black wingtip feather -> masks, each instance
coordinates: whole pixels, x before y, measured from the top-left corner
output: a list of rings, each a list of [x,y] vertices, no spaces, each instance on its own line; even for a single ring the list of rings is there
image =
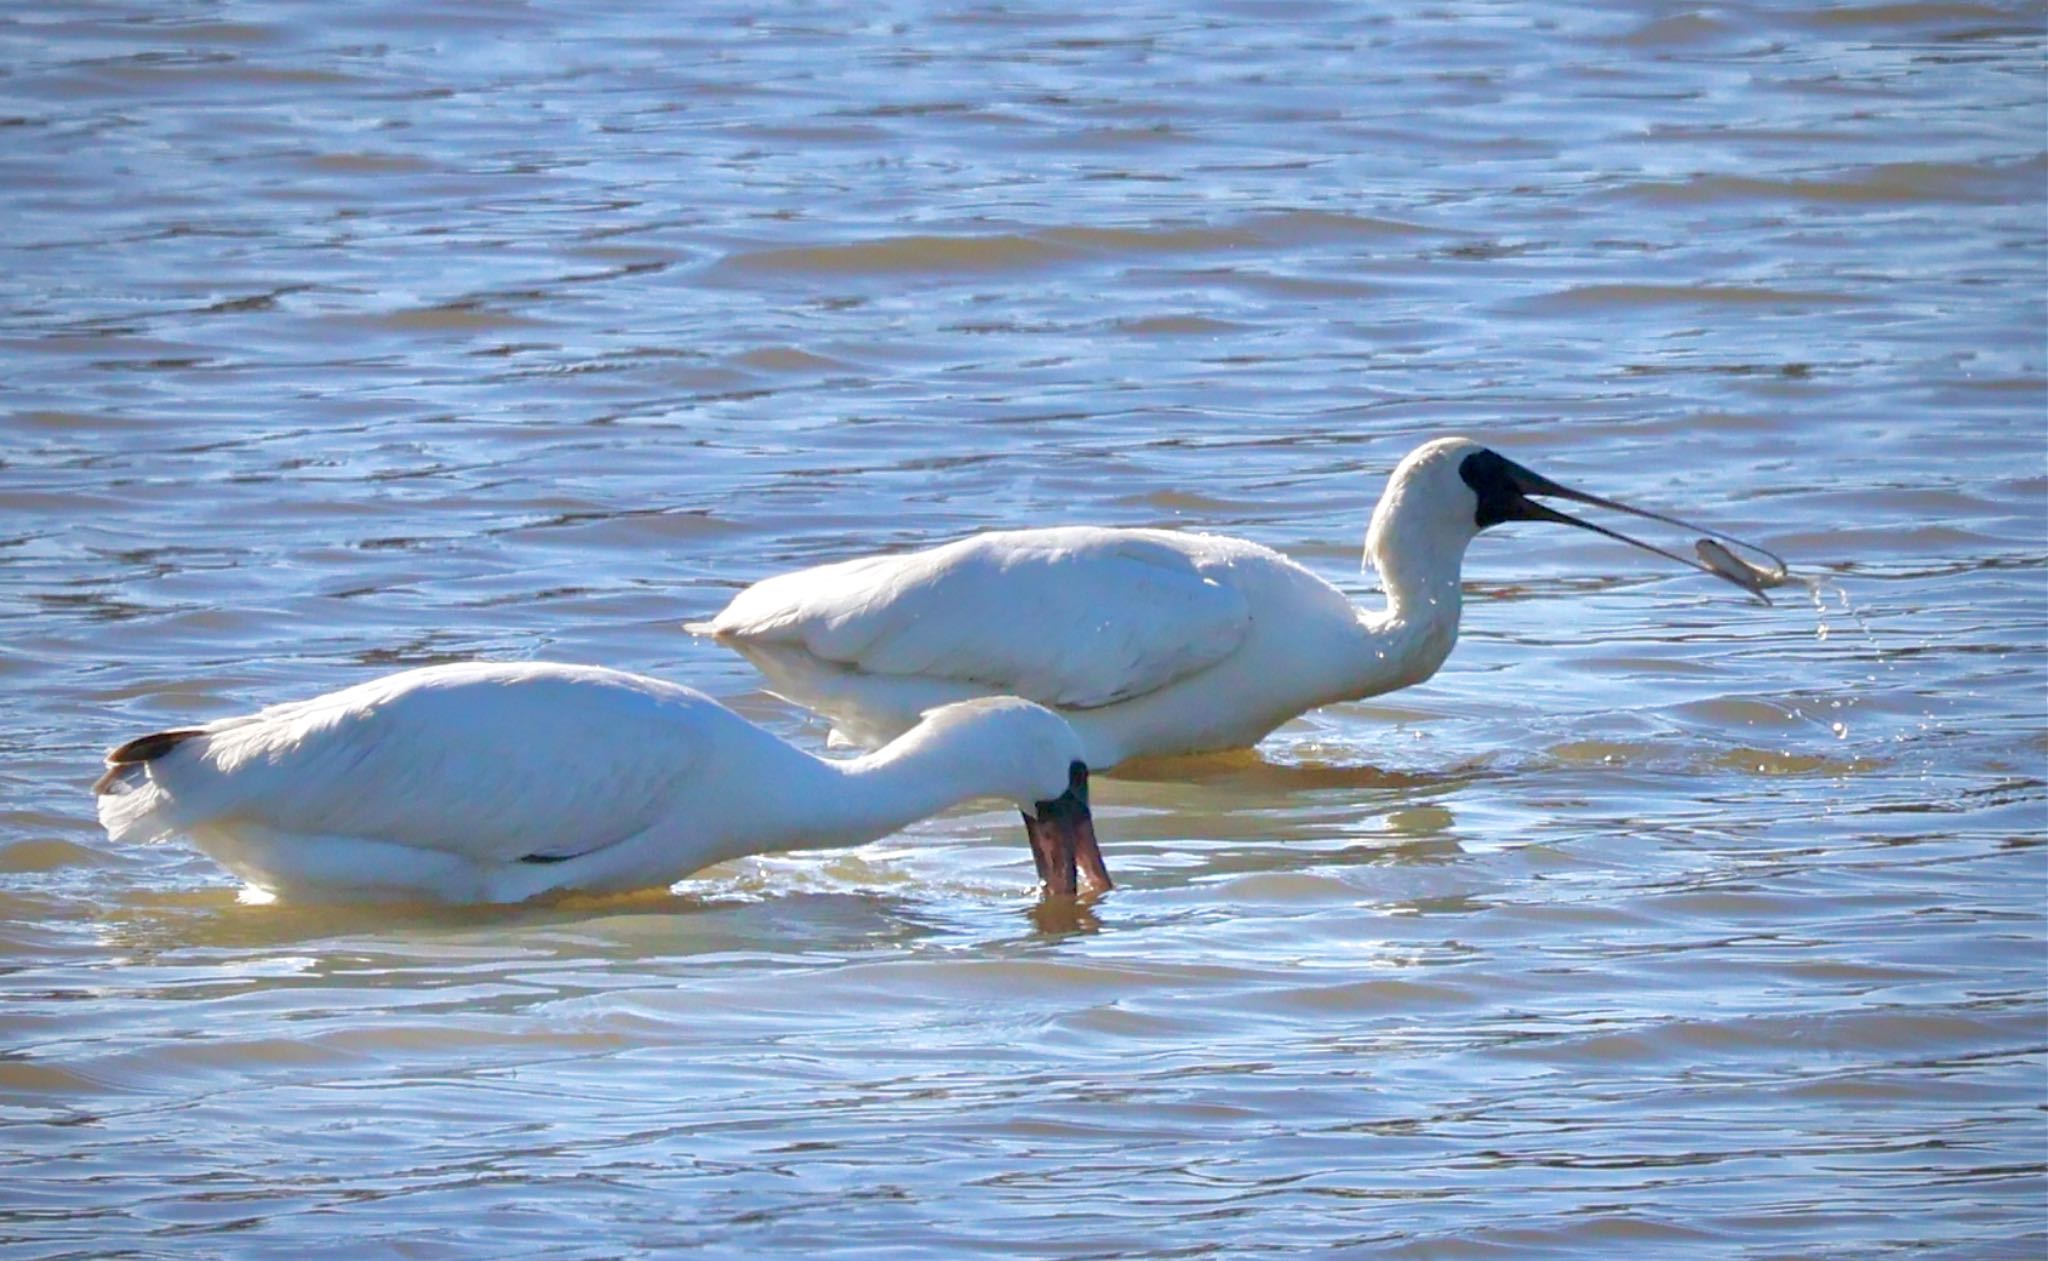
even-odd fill
[[[96,795],[107,795],[119,783],[127,768],[151,761],[164,755],[180,743],[205,733],[196,729],[182,729],[148,734],[128,741],[111,750],[106,756],[107,769],[94,783],[93,790]]]
[[[183,741],[205,734],[198,729],[182,729],[154,733],[135,738],[116,747],[105,756],[108,766],[116,766],[148,762],[160,757]]]

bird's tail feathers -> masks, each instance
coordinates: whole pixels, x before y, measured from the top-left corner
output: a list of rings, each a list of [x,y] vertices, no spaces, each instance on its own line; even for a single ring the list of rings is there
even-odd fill
[[[93,786],[99,820],[113,841],[154,841],[170,834],[176,828],[161,812],[171,800],[148,772],[148,763],[164,755],[183,742],[206,733],[189,729],[154,733],[125,742],[106,754],[107,769]]]
[[[148,842],[162,839],[177,829],[163,816],[162,807],[169,805],[170,797],[151,780],[140,765],[111,768],[99,783],[114,781],[111,787],[101,789],[96,799],[97,814],[110,839],[116,842]]]

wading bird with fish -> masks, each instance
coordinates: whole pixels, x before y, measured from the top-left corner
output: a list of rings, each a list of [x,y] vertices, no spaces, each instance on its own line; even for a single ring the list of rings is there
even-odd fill
[[[741,652],[761,669],[775,692],[829,717],[840,739],[868,747],[895,737],[930,707],[979,695],[1016,694],[1057,710],[1081,736],[1088,765],[1100,771],[1134,757],[1178,755],[1249,746],[1303,711],[1417,684],[1434,674],[1455,645],[1462,610],[1461,565],[1469,543],[1490,525],[1520,521],[1556,522],[1590,530],[1729,580],[1756,594],[1785,575],[1782,561],[1760,548],[1672,517],[1564,487],[1469,439],[1448,436],[1420,445],[1397,466],[1369,523],[1364,559],[1382,578],[1386,607],[1362,610],[1338,589],[1273,549],[1228,536],[1139,528],[1060,527],[984,533],[931,549],[854,559],[774,576],[744,589],[714,618],[687,627]],[[1748,566],[1718,544],[1696,561],[1550,507],[1541,498],[1567,500],[1674,525],[1770,559],[1772,569]]]
[[[149,840],[180,832],[254,889],[295,900],[419,899],[507,904],[557,892],[617,892],[666,885],[711,864],[751,854],[862,844],[965,800],[990,796],[1018,804],[1046,893],[1060,897],[1110,887],[1088,809],[1087,773],[1079,739],[1059,715],[1014,697],[977,699],[934,709],[879,752],[840,761],[797,750],[692,688],[593,666],[469,663],[411,669],[308,700],[130,740],[111,751],[96,789],[99,818],[114,840]]]

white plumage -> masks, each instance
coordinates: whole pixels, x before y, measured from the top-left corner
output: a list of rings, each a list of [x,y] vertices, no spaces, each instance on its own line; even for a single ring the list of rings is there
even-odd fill
[[[797,643],[815,656],[877,674],[951,679],[1038,698],[1044,703],[1086,710],[1146,694],[1218,661],[1238,648],[1253,624],[1245,592],[1228,572],[1234,558],[1283,559],[1237,540],[1171,532],[1080,527],[989,533],[908,555],[857,559],[766,579],[740,593],[709,627],[743,642]],[[1118,593],[1114,609],[1102,605],[1105,590]]]
[[[1370,521],[1365,554],[1386,588],[1385,609],[1360,610],[1339,590],[1269,547],[1229,537],[1151,529],[1075,527],[985,533],[928,550],[851,560],[772,577],[743,590],[715,618],[688,626],[744,653],[780,694],[829,716],[843,739],[872,746],[903,732],[926,707],[986,693],[1017,694],[1058,709],[1082,737],[1090,767],[1102,769],[1134,756],[1179,754],[1246,746],[1307,709],[1412,685],[1434,674],[1456,643],[1462,600],[1459,573],[1466,547],[1484,526],[1506,520],[1551,520],[1584,526],[1692,565],[1692,561],[1535,504],[1528,495],[1552,495],[1685,524],[1561,487],[1464,438],[1427,442],[1401,461]]]
[[[692,689],[612,670],[572,665],[471,663],[410,670],[309,700],[133,741],[113,751],[98,790],[99,816],[114,840],[149,839],[182,832],[253,887],[300,898],[426,897],[452,901],[511,902],[555,890],[616,891],[669,883],[703,866],[750,853],[862,843],[962,800],[987,796],[1015,801],[1030,815],[1071,791],[1080,741],[1059,717],[1030,702],[1001,698],[938,710],[879,753],[844,761],[825,761],[793,748]]]

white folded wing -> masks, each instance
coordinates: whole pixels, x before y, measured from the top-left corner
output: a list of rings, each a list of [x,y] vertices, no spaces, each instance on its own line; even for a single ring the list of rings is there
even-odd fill
[[[102,797],[102,817],[127,832],[162,831],[220,822],[255,825],[282,833],[384,840],[490,862],[589,852],[634,836],[698,791],[711,743],[744,721],[690,689],[592,667],[477,663],[409,671],[321,697],[214,724],[128,776],[128,792]]]
[[[983,534],[926,551],[854,560],[771,577],[741,592],[714,620],[691,628],[750,641],[799,646],[816,657],[871,674],[951,679],[1070,708],[1099,707],[1147,694],[1212,665],[1240,646],[1252,622],[1246,600],[1227,582],[1228,557],[1205,554],[1229,541],[1163,531],[1072,527]]]

